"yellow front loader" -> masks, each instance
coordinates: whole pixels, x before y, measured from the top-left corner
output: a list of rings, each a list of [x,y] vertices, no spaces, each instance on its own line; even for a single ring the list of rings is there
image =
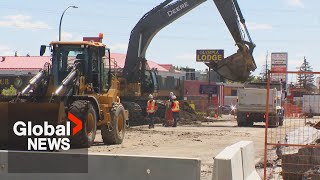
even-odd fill
[[[105,144],[121,144],[125,135],[126,122],[128,119],[128,111],[124,109],[119,98],[119,82],[116,76],[112,71],[110,65],[110,51],[103,43],[90,41],[66,42],[58,41],[60,42],[51,42],[49,46],[42,45],[39,53],[43,56],[48,46],[51,51],[51,64],[47,63],[44,67],[16,97],[1,97],[0,108],[0,148],[3,149],[12,146],[19,145],[19,141],[11,142],[16,139],[14,132],[14,124],[19,121],[30,122],[34,125],[43,125],[44,120],[53,125],[64,125],[70,121],[72,125],[71,131],[76,130],[76,134],[72,134],[71,138],[71,146],[78,147],[89,147],[93,144],[96,134],[97,129],[101,129],[102,139]],[[70,120],[71,115],[75,116],[80,122],[76,123]],[[81,129],[75,126],[81,123]]]

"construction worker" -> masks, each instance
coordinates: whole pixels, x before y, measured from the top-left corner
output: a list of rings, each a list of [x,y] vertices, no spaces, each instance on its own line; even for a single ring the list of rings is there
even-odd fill
[[[149,121],[149,129],[152,128],[154,128],[154,118],[157,108],[156,102],[153,98],[153,96],[151,93],[148,97],[149,100],[147,102],[147,112],[150,123]]]
[[[172,104],[173,100],[172,102],[172,96],[173,98],[174,94],[173,92],[170,92],[169,97],[168,101],[167,99],[165,106],[166,104],[165,118],[165,122],[164,120],[163,126],[168,127],[173,125],[173,118],[171,108]]]
[[[180,107],[180,102],[177,100],[175,95],[172,96],[172,102],[173,100],[171,107],[171,109],[174,121],[173,127],[176,127],[177,125],[177,121],[179,117]]]
[[[169,94],[169,100],[171,100],[174,95],[173,91],[172,93],[171,91]]]

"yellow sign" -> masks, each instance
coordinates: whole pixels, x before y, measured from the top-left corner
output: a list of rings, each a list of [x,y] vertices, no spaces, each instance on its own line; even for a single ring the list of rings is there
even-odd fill
[[[9,79],[0,79],[0,85],[9,85]]]
[[[224,50],[197,50],[196,53],[196,61],[199,62],[205,62],[220,61],[224,59]]]

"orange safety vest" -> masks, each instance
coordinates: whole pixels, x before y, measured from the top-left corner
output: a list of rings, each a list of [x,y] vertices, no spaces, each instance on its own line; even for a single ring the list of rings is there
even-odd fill
[[[147,112],[150,113],[154,113],[155,111],[155,106],[156,108],[155,104],[155,100],[149,100],[147,104]]]
[[[180,110],[180,105],[179,101],[174,101],[172,107],[172,112],[179,112]]]

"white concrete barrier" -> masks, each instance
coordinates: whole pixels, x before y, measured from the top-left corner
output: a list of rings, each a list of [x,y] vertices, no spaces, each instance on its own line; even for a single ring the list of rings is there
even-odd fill
[[[86,154],[69,154],[55,153],[13,152],[8,153],[8,151],[0,151],[0,179],[3,180],[66,180],[142,180],[183,180],[200,180],[201,162],[199,159],[195,159],[160,157],[151,157],[120,155],[92,154],[88,155],[88,173],[27,173],[31,170],[43,168],[47,170],[51,168],[60,167],[68,168],[68,166],[72,166],[71,161],[86,158]],[[74,165],[84,169],[85,166],[74,164]],[[10,173],[13,171],[19,171],[25,173]],[[58,159],[66,159],[62,163]],[[58,170],[63,170],[63,168],[58,168]]]
[[[227,147],[215,157],[214,162],[214,168],[212,178],[212,180],[243,180],[242,164],[241,151],[240,149],[236,149],[229,147]]]
[[[215,157],[214,161],[214,165],[212,179],[215,180],[256,180],[261,179],[255,169],[254,152],[253,141],[241,141],[237,143],[227,147]]]

